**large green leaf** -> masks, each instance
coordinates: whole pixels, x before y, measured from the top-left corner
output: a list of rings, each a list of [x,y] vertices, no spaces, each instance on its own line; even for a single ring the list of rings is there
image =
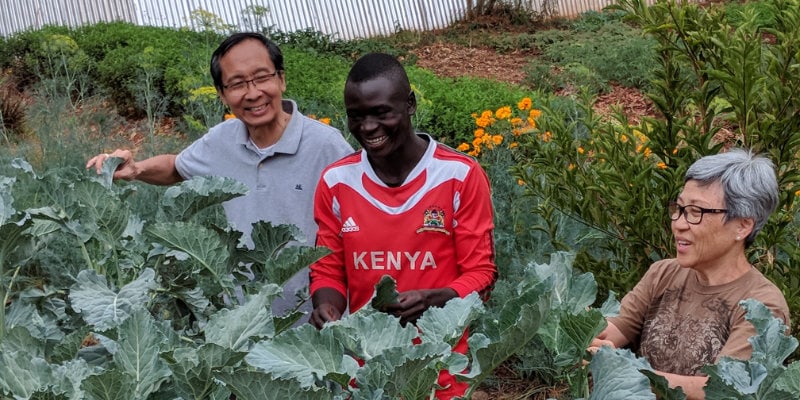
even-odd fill
[[[174,257],[186,271],[197,281],[199,286],[207,296],[213,296],[225,290],[231,294],[234,287],[232,275],[233,267],[230,263],[229,251],[216,232],[197,224],[180,222],[160,223],[147,227],[146,232],[153,237],[165,248],[171,250]]]
[[[457,374],[473,381],[472,386],[476,386],[487,377],[491,375],[491,372],[507,359],[519,351],[531,340],[535,337],[540,326],[550,309],[550,285],[546,282],[532,287],[528,287],[516,297],[505,302],[497,314],[498,318],[485,321],[482,332],[470,336],[468,343],[472,359],[469,373]]]
[[[420,331],[423,342],[439,343],[444,342],[454,346],[464,334],[466,328],[472,324],[484,311],[482,299],[475,291],[464,298],[455,298],[448,301],[444,307],[432,307],[425,311],[416,324]]]
[[[747,311],[745,318],[753,324],[757,334],[749,339],[753,349],[751,360],[736,360],[724,356],[716,365],[705,366],[703,370],[709,377],[705,390],[706,398],[710,400],[724,398],[778,400],[799,398],[800,392],[792,390],[790,385],[785,384],[790,381],[791,376],[781,379],[787,372],[784,361],[798,345],[797,339],[786,334],[786,327],[781,319],[774,317],[769,309],[757,300],[749,299],[739,302]],[[782,382],[779,387],[776,382]]]
[[[419,334],[416,328],[410,324],[404,327],[400,325],[399,318],[380,312],[361,312],[368,310],[362,309],[341,320],[326,325],[325,329],[332,331],[335,338],[348,352],[363,360],[368,360],[379,355],[388,349],[400,347],[406,348],[412,345],[413,339],[417,338]]]
[[[329,373],[343,373],[349,376],[353,376],[358,367],[355,361],[352,357],[345,355],[344,348],[337,341],[330,329],[325,329],[318,331],[312,326],[307,324],[291,330],[286,331],[269,341],[263,341],[255,344],[245,359],[248,364],[273,375],[275,378],[296,380],[303,389],[311,389]]]
[[[117,292],[113,287],[109,285],[105,278],[90,270],[83,270],[78,274],[77,282],[71,289],[69,296],[73,310],[82,314],[85,321],[100,331],[104,331],[120,325],[131,315],[137,311],[146,307],[151,291],[155,289],[156,285],[154,281],[155,275],[153,269],[145,269],[137,279],[124,286]]]
[[[438,343],[425,343],[408,347],[387,349],[378,356],[368,360],[356,375],[357,398],[369,398],[368,394],[381,394],[390,398],[417,399],[424,399],[431,394],[432,389],[437,381],[439,373],[436,363],[450,353],[450,344],[440,342]]]
[[[217,373],[217,378],[225,383],[232,391],[236,396],[237,400],[280,400],[293,399],[316,400],[331,400],[332,396],[330,391],[322,389],[313,390],[305,389],[299,385],[296,381],[291,380],[277,379],[270,374],[256,371],[238,371],[231,373]]]
[[[207,207],[219,204],[247,193],[248,189],[246,185],[231,178],[216,176],[198,176],[170,187],[166,190],[161,202],[166,221],[187,221],[193,216]]]
[[[36,392],[44,389],[52,382],[52,373],[50,365],[43,359],[32,355],[22,351],[4,351],[0,353],[0,391],[5,393],[12,394],[17,398],[27,398]]]
[[[642,358],[637,358],[630,350],[602,347],[595,354],[589,366],[593,377],[594,385],[590,400],[655,400],[657,396],[650,390],[650,381],[640,370],[652,370],[648,362]]]
[[[786,371],[777,379],[775,380],[774,385],[775,389],[788,393],[793,394],[794,398],[800,398],[800,361],[795,361],[787,367]]]
[[[134,398],[144,399],[156,391],[163,382],[170,377],[171,372],[166,363],[160,356],[165,336],[155,322],[147,310],[139,310],[133,314],[120,325],[118,333],[118,348],[113,357],[117,368],[122,371],[130,383],[134,394]]]
[[[301,234],[298,228],[292,225],[279,225],[275,226],[266,221],[260,221],[253,224],[251,235],[253,249],[239,248],[236,253],[236,260],[243,263],[250,264],[250,269],[253,273],[255,282],[267,282],[282,285],[296,273],[329,253],[329,249],[305,246],[295,241]]]
[[[390,275],[384,275],[375,286],[375,291],[371,303],[371,307],[377,310],[383,311],[388,304],[396,304],[398,301],[399,293],[396,287],[396,282]]]
[[[186,399],[204,399],[220,389],[218,382],[214,378],[214,373],[225,367],[232,367],[244,357],[244,353],[236,353],[226,348],[212,344],[205,344],[197,348],[182,348],[176,349],[168,360],[172,371],[172,380],[177,394]]]
[[[279,286],[270,284],[263,287],[261,292],[248,298],[246,304],[230,309],[223,309],[211,316],[205,328],[206,342],[216,344],[224,348],[239,352],[247,351],[255,340],[272,337],[275,332],[270,306],[272,299],[283,291]]]
[[[59,320],[51,313],[41,312],[37,309],[36,305],[24,299],[18,299],[7,310],[5,323],[8,328],[17,326],[26,328],[32,336],[44,341],[60,342],[64,337],[64,333],[59,324]]]
[[[135,386],[132,380],[128,377],[119,369],[113,369],[107,370],[100,374],[88,376],[83,382],[81,386],[88,400],[138,400],[142,398],[136,397]]]

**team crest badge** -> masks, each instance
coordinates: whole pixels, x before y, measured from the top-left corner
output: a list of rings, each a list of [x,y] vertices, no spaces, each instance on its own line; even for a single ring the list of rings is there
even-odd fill
[[[424,213],[423,222],[422,226],[415,232],[420,233],[424,231],[434,231],[444,233],[448,235],[451,233],[444,228],[445,222],[445,215],[444,211],[440,208],[436,207],[431,207],[426,209]]]

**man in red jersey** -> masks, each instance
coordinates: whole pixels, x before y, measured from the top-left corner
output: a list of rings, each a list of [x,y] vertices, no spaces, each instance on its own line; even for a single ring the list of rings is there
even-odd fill
[[[375,286],[383,275],[393,276],[400,294],[398,303],[388,306],[385,311],[400,318],[401,323],[414,323],[429,306],[441,307],[452,298],[465,296],[475,291],[487,296],[497,277],[493,244],[493,213],[488,178],[476,160],[435,141],[430,135],[415,132],[410,119],[416,110],[416,100],[404,68],[395,58],[387,54],[370,53],[355,62],[347,78],[344,94],[349,129],[363,149],[334,163],[324,170],[315,194],[315,219],[318,225],[317,246],[328,247],[332,252],[311,266],[311,290],[314,309],[309,321],[320,329],[325,322],[339,320],[349,305],[351,311],[356,311],[370,301]],[[446,389],[435,392],[438,399],[447,399],[464,394],[467,386],[443,371],[438,382]],[[466,335],[453,350],[466,352]]]

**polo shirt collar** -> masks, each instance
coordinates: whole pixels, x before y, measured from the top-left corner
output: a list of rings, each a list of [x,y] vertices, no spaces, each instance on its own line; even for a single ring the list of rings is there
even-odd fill
[[[299,148],[302,135],[302,126],[303,122],[300,117],[301,115],[297,110],[297,104],[292,100],[285,99],[281,102],[285,111],[288,108],[291,115],[289,122],[279,140],[271,148],[271,152],[266,156],[270,156],[277,153],[288,154],[296,154]],[[247,133],[246,127],[242,124],[242,128],[245,134],[241,136],[241,144],[253,151],[257,151]]]

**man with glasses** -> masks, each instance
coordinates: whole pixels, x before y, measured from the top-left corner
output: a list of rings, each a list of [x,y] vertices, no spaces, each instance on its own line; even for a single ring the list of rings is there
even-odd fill
[[[655,262],[637,284],[622,300],[619,316],[608,319],[608,326],[593,342],[589,350],[594,352],[599,346],[630,347],[648,360],[654,370],[668,380],[671,387],[681,386],[689,399],[703,399],[707,378],[700,369],[705,365],[717,363],[722,356],[745,360],[750,358],[753,349],[747,339],[755,334],[755,327],[745,319],[745,310],[738,305],[741,300],[752,298],[764,303],[785,325],[790,327],[788,306],[780,290],[752,265],[745,252],[778,204],[778,186],[772,161],[742,149],[733,149],[727,152],[701,158],[687,170],[684,188],[668,210],[675,242],[676,257]]]
[[[114,179],[137,180],[152,184],[169,185],[198,176],[224,176],[243,182],[249,187],[249,193],[224,203],[227,219],[232,227],[242,232],[249,243],[253,223],[260,221],[297,226],[305,237],[305,245],[312,245],[316,234],[316,225],[313,219],[313,194],[321,172],[328,164],[354,151],[338,130],[300,114],[295,102],[281,97],[286,88],[283,54],[275,44],[259,33],[235,33],[224,40],[213,53],[210,64],[210,72],[219,97],[236,117],[214,126],[202,137],[177,154],[162,154],[137,162],[130,150],[117,150],[110,154],[100,154],[90,159],[85,167],[101,171],[104,161],[110,157],[121,157],[123,161],[114,173]],[[308,282],[308,273],[306,269],[300,272],[285,285],[284,299],[276,299],[272,311],[279,316],[293,307],[295,290],[304,288]],[[310,311],[310,304],[304,310]]]

